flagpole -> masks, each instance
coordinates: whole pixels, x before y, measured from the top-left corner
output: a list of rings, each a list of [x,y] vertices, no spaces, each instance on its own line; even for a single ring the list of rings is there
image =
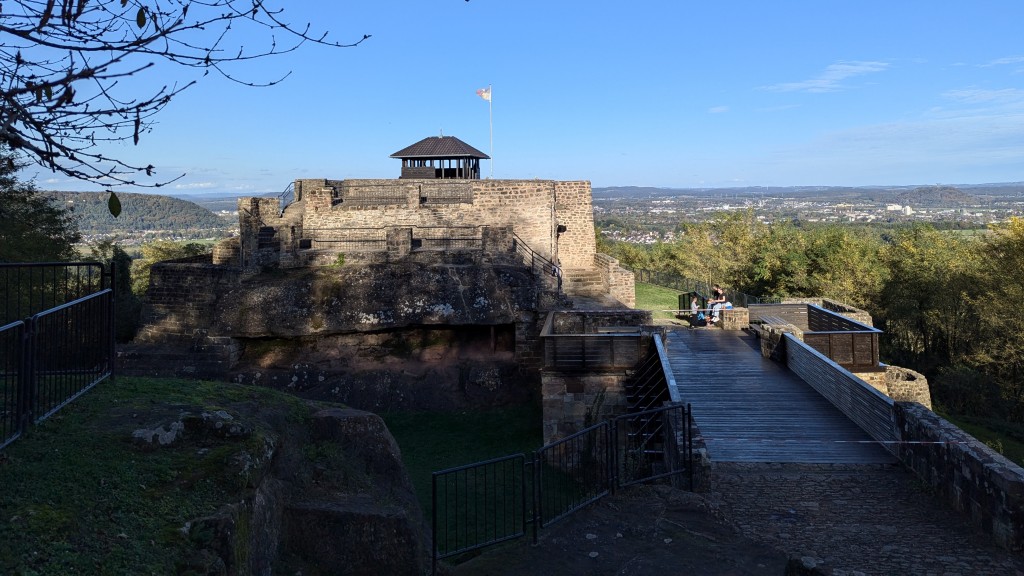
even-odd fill
[[[492,108],[493,104],[493,94],[491,85],[489,83],[488,88],[488,93],[490,97],[488,98],[489,112],[489,130],[490,160],[490,178],[493,178],[493,112]]]

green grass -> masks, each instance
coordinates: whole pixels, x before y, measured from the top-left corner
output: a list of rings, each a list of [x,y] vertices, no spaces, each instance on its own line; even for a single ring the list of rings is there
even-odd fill
[[[205,452],[190,442],[154,450],[135,447],[130,436],[133,429],[153,425],[150,409],[159,406],[164,413],[200,407],[211,409],[237,402],[273,403],[285,407],[288,419],[305,417],[299,400],[270,390],[182,380],[120,378],[116,382],[106,381],[8,446],[0,457],[0,573],[21,575],[94,574],[177,574],[176,564],[194,548],[181,529],[188,521],[214,513],[223,504],[237,500],[244,481],[230,461],[239,451],[258,449],[263,436],[259,433],[230,447],[211,443]]]
[[[675,310],[679,308],[678,296],[683,292],[672,289],[645,283],[638,282],[635,286],[636,304],[637,309],[649,310],[653,311],[653,318],[672,319],[676,318],[672,312],[660,312],[663,310]]]
[[[1024,466],[1024,443],[1021,439],[1024,435],[1024,430],[1021,426],[1007,423],[1003,421],[956,415],[939,414],[944,418],[1019,465]]]
[[[381,415],[401,448],[403,462],[409,474],[425,514],[430,515],[432,472],[448,468],[523,452],[529,453],[543,445],[542,416],[539,406],[528,405],[490,411],[451,413],[392,413]]]

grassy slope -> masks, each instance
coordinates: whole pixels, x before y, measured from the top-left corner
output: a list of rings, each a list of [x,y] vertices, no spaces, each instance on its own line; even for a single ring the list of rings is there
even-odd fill
[[[492,411],[444,414],[436,413],[395,413],[381,415],[402,451],[402,457],[424,511],[429,518],[431,498],[431,472],[508,455],[535,450],[542,446],[542,419],[539,407],[521,406]]]
[[[660,312],[663,310],[674,310],[679,309],[678,296],[681,292],[669,288],[638,282],[635,287],[636,301],[636,308],[639,309],[656,311],[653,314],[654,318],[660,318],[673,319],[674,315],[670,312]]]
[[[192,548],[181,530],[187,521],[215,512],[222,504],[237,500],[241,482],[230,458],[246,445],[213,445],[199,451],[194,444],[144,451],[131,443],[131,429],[154,424],[148,419],[150,407],[170,405],[175,411],[199,406],[212,408],[238,401],[292,405],[291,416],[299,418],[306,412],[295,398],[269,390],[200,382],[153,379],[124,378],[103,383],[10,445],[0,459],[0,574],[42,575],[47,574],[176,574],[175,564]]]
[[[946,414],[939,414],[944,418],[1019,465],[1024,466],[1024,442],[1018,439],[1024,430],[1020,430],[1020,426],[998,421],[987,421],[982,419]],[[1006,428],[1011,427],[1017,429],[1012,432]]]

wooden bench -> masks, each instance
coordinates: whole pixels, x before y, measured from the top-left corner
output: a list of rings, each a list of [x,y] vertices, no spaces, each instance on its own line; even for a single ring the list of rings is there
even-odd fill
[[[770,325],[787,325],[791,324],[791,323],[778,316],[760,316],[760,323]]]

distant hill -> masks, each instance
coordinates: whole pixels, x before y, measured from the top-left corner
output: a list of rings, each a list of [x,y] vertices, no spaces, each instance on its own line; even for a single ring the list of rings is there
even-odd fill
[[[896,199],[898,203],[915,206],[944,206],[949,207],[971,205],[977,203],[977,197],[952,186],[921,186],[897,195]]]
[[[662,197],[726,198],[733,197],[779,197],[854,201],[859,200],[878,202],[894,202],[913,205],[955,205],[977,203],[979,199],[1017,197],[1024,197],[1024,182],[1006,183],[918,186],[873,186],[855,187],[833,186],[758,186],[715,188],[669,188],[626,186],[594,187],[592,191],[594,200],[631,199]]]
[[[226,235],[232,228],[237,226],[237,220],[221,218],[207,209],[187,200],[159,195],[117,192],[123,210],[117,219],[108,212],[108,192],[68,192],[46,191],[42,195],[52,198],[59,205],[71,207],[78,223],[79,229],[85,236],[132,235],[150,233],[166,233],[191,237],[213,237]]]

